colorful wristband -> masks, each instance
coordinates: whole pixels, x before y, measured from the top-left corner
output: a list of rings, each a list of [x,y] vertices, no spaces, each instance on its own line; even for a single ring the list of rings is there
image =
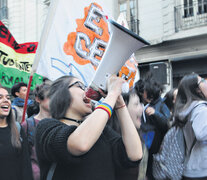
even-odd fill
[[[101,105],[105,106],[110,109],[111,115],[113,111],[113,110],[111,106],[109,104],[105,103],[101,103]]]
[[[109,117],[110,118],[112,114],[112,108],[109,104],[103,103],[99,105],[94,109],[101,109],[107,112]]]

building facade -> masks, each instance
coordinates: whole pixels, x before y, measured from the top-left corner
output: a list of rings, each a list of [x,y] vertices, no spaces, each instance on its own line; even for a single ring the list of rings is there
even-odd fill
[[[205,78],[207,77],[207,4],[207,0],[139,0],[139,14],[140,36],[149,41],[151,45],[136,52],[136,57],[139,63],[139,68],[142,77],[147,71],[151,71],[157,79],[169,89],[177,86],[181,78],[186,74],[193,72],[195,72]]]
[[[32,42],[36,42],[40,40],[41,33],[46,19],[49,5],[48,0],[0,0],[0,19],[6,26],[10,31],[15,38],[18,43]]]
[[[119,5],[119,13],[125,11],[128,23],[133,23],[135,18],[138,23],[136,24],[138,31],[134,30],[133,26],[129,26],[133,31],[149,42],[152,45],[139,49],[136,53],[136,58],[139,64],[138,68],[139,68],[141,78],[145,76],[150,71],[156,79],[166,86],[166,91],[173,87],[177,87],[180,80],[184,75],[193,72],[195,72],[207,79],[207,4],[207,0],[119,0],[118,7]]]

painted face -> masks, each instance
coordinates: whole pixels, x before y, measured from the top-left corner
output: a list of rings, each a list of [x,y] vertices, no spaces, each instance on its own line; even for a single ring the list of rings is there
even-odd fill
[[[207,83],[206,79],[202,78],[199,76],[198,77],[198,85],[204,96],[207,98]]]
[[[16,93],[17,96],[22,99],[26,99],[27,87],[26,86],[22,86],[19,91],[19,92]]]
[[[92,108],[91,101],[90,99],[86,97],[85,90],[85,85],[78,79],[76,78],[75,77],[69,85],[69,90],[71,94],[72,100],[69,108],[72,113],[81,119],[92,112]]]
[[[141,118],[143,110],[142,103],[141,105],[140,100],[138,96],[139,95],[133,94],[132,96],[131,94],[128,105],[128,110],[131,117],[133,121],[136,128],[139,129],[141,124]]]
[[[0,88],[0,119],[2,119],[8,116],[11,109],[11,102],[10,97],[7,90],[3,88]]]

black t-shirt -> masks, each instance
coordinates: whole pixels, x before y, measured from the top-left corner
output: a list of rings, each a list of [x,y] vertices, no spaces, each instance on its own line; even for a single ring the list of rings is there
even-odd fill
[[[18,151],[12,146],[11,141],[11,132],[10,127],[6,126],[8,127],[0,128],[0,179],[3,180],[30,180],[32,179],[32,175],[31,166],[28,154],[28,149],[27,144],[25,141],[25,137],[23,131],[21,130],[22,145],[22,149]]]

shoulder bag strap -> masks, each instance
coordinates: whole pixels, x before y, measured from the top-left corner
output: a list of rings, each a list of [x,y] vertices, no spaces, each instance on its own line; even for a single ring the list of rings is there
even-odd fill
[[[47,175],[47,179],[45,180],[52,180],[55,170],[55,169],[57,165],[57,163],[52,163],[52,164],[49,170]]]

